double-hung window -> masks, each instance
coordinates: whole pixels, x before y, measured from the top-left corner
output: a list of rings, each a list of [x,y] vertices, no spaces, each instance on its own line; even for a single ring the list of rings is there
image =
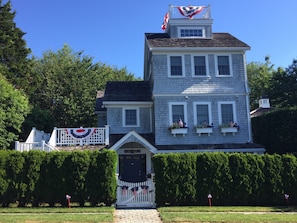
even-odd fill
[[[206,126],[204,125],[208,126],[212,124],[211,110],[211,106],[210,102],[196,102],[198,103],[194,103],[194,115],[195,113],[194,120],[195,124],[197,125]]]
[[[183,57],[181,56],[169,56],[170,72],[169,76],[170,75],[172,77],[180,77],[184,76],[183,71]]]
[[[219,76],[231,76],[231,66],[230,57],[227,55],[218,55],[217,58],[217,71]]]
[[[169,120],[170,124],[174,123],[178,123],[181,120],[185,126],[187,121],[186,103],[181,102],[179,103],[169,103]]]
[[[139,109],[137,108],[123,108],[123,126],[126,127],[135,127],[139,126]]]
[[[205,36],[205,29],[201,27],[190,27],[186,28],[182,27],[184,28],[179,28],[178,31],[179,38],[204,38]]]
[[[207,60],[206,56],[200,55],[195,55],[191,58],[193,58],[193,66],[194,64],[193,69],[194,67],[193,73],[195,77],[198,77],[207,76],[208,71],[207,66]]]
[[[219,102],[219,120],[220,124],[228,124],[232,122],[232,123],[236,122],[236,117],[235,102]]]

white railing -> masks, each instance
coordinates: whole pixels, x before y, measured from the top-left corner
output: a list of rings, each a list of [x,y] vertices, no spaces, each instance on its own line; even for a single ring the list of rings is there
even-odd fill
[[[52,146],[52,141],[55,141],[55,146],[61,146],[90,145],[109,145],[109,128],[110,127],[107,126],[100,128],[55,128],[51,138],[50,140]],[[88,134],[82,135],[75,134],[75,133],[85,129],[90,132]],[[54,139],[52,139],[53,136]]]
[[[56,149],[48,144],[43,140],[40,142],[32,142],[34,143],[22,142],[16,141],[15,144],[15,149],[20,152],[24,152],[27,151],[27,152],[31,150],[40,150],[48,152],[53,151],[57,150]]]
[[[15,141],[15,150],[22,152],[26,151],[35,150],[41,150],[50,152],[51,151],[57,150],[56,147],[59,146],[96,145],[109,145],[109,127],[107,124],[105,127],[99,128],[55,128],[49,138],[49,134],[44,134],[43,131],[36,130],[35,128],[32,128],[31,132],[26,141],[27,142],[23,142]],[[47,138],[47,142],[43,139]],[[82,132],[86,132],[85,134]]]
[[[152,178],[147,179],[147,181],[141,182],[126,182],[118,179],[117,196],[117,201],[116,203],[117,207],[123,207],[121,208],[128,207],[126,208],[137,207],[147,207],[154,208],[155,206],[155,186],[153,180],[153,175],[152,173]]]

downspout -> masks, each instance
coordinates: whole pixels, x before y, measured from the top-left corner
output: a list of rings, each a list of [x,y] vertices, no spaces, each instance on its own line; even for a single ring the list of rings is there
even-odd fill
[[[248,127],[248,131],[249,137],[248,135],[249,140],[247,141],[252,142],[253,142],[252,137],[252,132],[251,121],[250,112],[249,95],[249,90],[248,83],[247,72],[246,61],[246,57],[245,50],[243,55],[244,69],[244,77],[245,87],[246,101],[247,107],[246,105],[247,113]]]

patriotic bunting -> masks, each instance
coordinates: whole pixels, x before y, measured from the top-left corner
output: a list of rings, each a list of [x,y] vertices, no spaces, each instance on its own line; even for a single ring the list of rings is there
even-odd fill
[[[120,187],[122,188],[122,193],[123,195],[127,195],[128,186],[124,186]]]
[[[141,187],[143,194],[147,194],[147,193],[149,186],[143,185]]]
[[[131,190],[132,191],[134,196],[136,196],[137,195],[138,187],[135,187],[131,188]]]
[[[199,13],[203,10],[204,6],[179,6],[178,9],[181,14],[186,17],[189,17],[190,19],[195,15]]]
[[[74,129],[65,129],[68,135],[70,135],[72,138],[77,139],[85,139],[91,136],[96,130],[95,128],[78,128]]]

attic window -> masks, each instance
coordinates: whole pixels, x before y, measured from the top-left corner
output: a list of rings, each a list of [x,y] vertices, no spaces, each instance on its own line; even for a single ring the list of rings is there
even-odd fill
[[[191,38],[196,37],[200,38],[205,37],[205,32],[203,28],[180,28],[179,31],[179,37],[184,38]]]

